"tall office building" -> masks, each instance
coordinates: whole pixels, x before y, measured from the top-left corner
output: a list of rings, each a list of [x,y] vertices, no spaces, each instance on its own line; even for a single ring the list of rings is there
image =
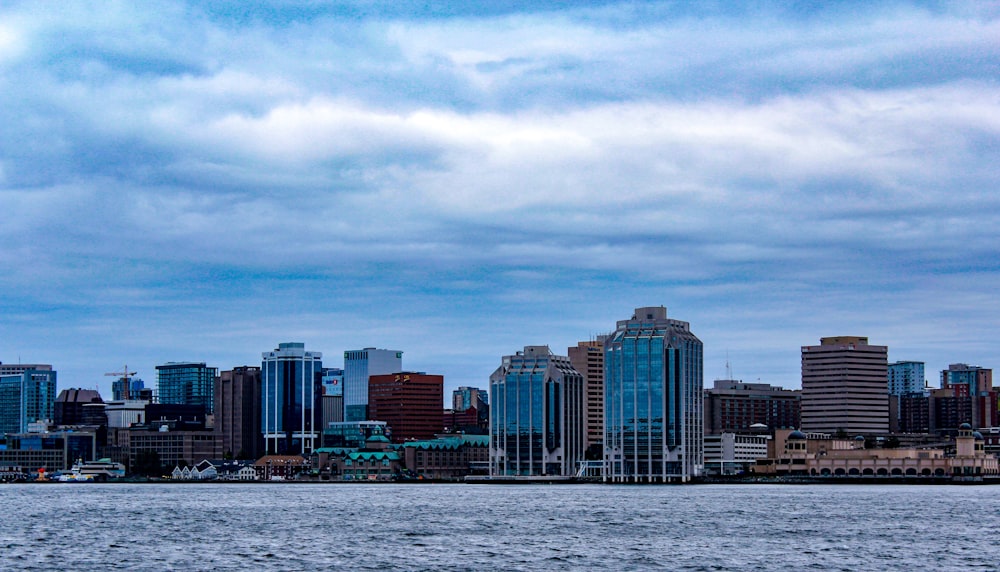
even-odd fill
[[[165,364],[156,366],[158,381],[158,401],[163,404],[180,405],[195,405],[203,407],[208,414],[213,413],[214,403],[214,381],[218,373],[217,368],[207,367],[205,362],[169,362]]]
[[[702,473],[704,460],[703,381],[703,344],[691,331],[688,322],[668,318],[666,307],[638,307],[630,319],[618,321],[616,330],[605,341],[605,401],[604,480],[612,482],[685,482]]]
[[[869,345],[867,336],[822,337],[818,346],[802,346],[801,351],[802,385],[802,430],[806,432],[837,433],[843,431],[850,435],[867,434],[883,434],[889,431],[889,412],[887,385],[888,374],[887,347]]]
[[[604,431],[604,344],[606,336],[600,336],[595,340],[578,342],[577,346],[568,348],[568,357],[574,368],[584,376],[585,384],[585,416],[587,431],[587,447],[599,446],[603,443]]]
[[[917,433],[929,431],[928,402],[929,391],[926,387],[924,362],[910,361],[900,361],[888,364],[887,373],[887,389],[889,396],[889,430],[893,433]]]
[[[261,405],[262,386],[261,369],[255,366],[240,366],[223,372],[215,379],[214,396],[215,430],[221,437],[223,453],[230,454],[239,459],[256,459],[264,455],[261,425],[262,412]]]
[[[416,372],[401,372],[390,374],[369,376],[369,413],[373,420],[386,422],[392,430],[392,441],[397,442],[432,439],[443,430],[443,376]]]
[[[304,343],[281,343],[277,349],[262,353],[262,428],[267,454],[310,454],[319,444],[322,401],[321,397],[322,353],[306,351]]]
[[[485,410],[488,406],[488,394],[487,390],[473,387],[463,386],[452,391],[452,409],[455,411],[465,411],[471,408],[481,411]]]
[[[29,364],[13,366],[3,364],[5,373],[0,374],[0,435],[27,432],[29,424],[45,420],[52,420],[54,416],[54,404],[57,396],[56,391],[57,372],[52,370],[50,365],[38,364]]]
[[[60,391],[54,403],[53,419],[55,425],[107,425],[107,419],[104,413],[103,401],[98,390],[70,388]]]
[[[715,380],[712,388],[705,390],[704,418],[706,435],[720,435],[724,433],[750,433],[753,425],[762,424],[767,426],[769,430],[790,428],[797,429],[801,424],[800,411],[801,392],[797,390],[790,390],[764,383],[745,383],[739,380]]]
[[[568,357],[553,355],[548,346],[526,346],[523,351],[503,357],[501,366],[490,376],[490,474],[494,476],[517,477],[540,476],[570,476],[575,474],[578,462],[584,459],[586,440],[584,418],[584,377],[573,368]]]
[[[345,411],[344,418],[346,422],[369,420],[368,401],[369,376],[388,374],[402,371],[402,351],[371,348],[364,349],[344,352],[344,403]]]

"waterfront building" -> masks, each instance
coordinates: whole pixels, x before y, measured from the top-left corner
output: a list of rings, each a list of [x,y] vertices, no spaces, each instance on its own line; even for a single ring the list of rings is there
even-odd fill
[[[583,376],[573,368],[567,357],[553,354],[547,346],[527,346],[513,355],[503,356],[501,365],[490,377],[490,475],[500,477],[571,476],[576,473],[577,463],[583,461],[586,447],[584,416],[584,387]]]
[[[207,367],[205,362],[169,362],[165,364],[156,366],[158,381],[158,402],[165,404],[188,405],[195,405],[203,407],[208,414],[212,414],[214,406],[214,381],[218,373],[217,368]]]
[[[703,343],[692,333],[688,322],[668,318],[666,307],[638,307],[630,319],[618,321],[616,330],[605,341],[605,401],[604,480],[610,482],[685,482],[701,473],[703,466],[704,421],[703,416]]]
[[[384,435],[376,434],[368,438],[361,448],[324,448],[317,451],[311,458],[311,467],[319,473],[321,479],[360,481],[384,481],[399,478],[403,472],[403,457]]]
[[[801,391],[787,389],[764,383],[745,383],[739,380],[714,380],[713,387],[704,391],[704,415],[706,435],[720,435],[724,433],[746,433],[755,425],[764,425],[771,429],[799,427],[800,423]]]
[[[56,397],[57,372],[51,369],[51,365],[41,364],[28,364],[14,366],[2,363],[2,370],[7,373],[0,374],[0,435],[27,432],[30,425],[40,422],[52,422]]]
[[[403,371],[402,362],[402,356],[403,352],[395,350],[378,349],[372,347],[358,350],[344,352],[343,384],[344,405],[345,409],[344,420],[349,422],[369,420],[368,399],[369,378],[373,375],[380,375]]]
[[[311,466],[307,459],[299,455],[267,455],[257,460],[254,464],[257,480],[271,481],[290,480],[295,478],[299,475],[310,470]]]
[[[263,436],[261,424],[262,418],[262,385],[261,368],[254,366],[241,366],[222,372],[215,380],[214,397],[215,429],[219,434],[222,441],[223,454],[229,454],[239,459],[256,459],[264,453]]]
[[[577,346],[568,348],[568,357],[574,368],[584,376],[585,390],[585,420],[587,435],[587,448],[598,448],[603,444],[604,434],[604,343],[606,336],[601,335],[594,340],[578,342]]]
[[[53,414],[53,421],[56,426],[69,425],[107,425],[107,420],[104,412],[103,401],[98,391],[94,390],[74,388],[69,388],[61,390],[54,403]],[[101,407],[86,407],[89,405],[98,405]]]
[[[0,466],[19,466],[24,471],[35,475],[42,468],[48,473],[70,469],[77,460],[89,461],[96,459],[97,447],[97,436],[95,431],[87,430],[73,430],[71,431],[56,431],[45,433],[16,433],[7,435],[5,447],[0,447]]]
[[[884,434],[889,432],[889,404],[887,388],[887,347],[870,345],[866,336],[822,337],[818,346],[802,346],[801,351],[802,383],[801,422],[803,431],[829,433],[845,432],[851,435],[864,434]]]
[[[392,441],[399,443],[405,441],[431,439],[434,435],[442,432],[443,376],[418,372],[399,372],[385,375],[373,375],[369,377],[369,416],[374,420],[386,422],[392,429]]]
[[[158,476],[168,473],[174,466],[181,465],[192,466],[200,460],[222,457],[222,446],[220,437],[211,429],[173,429],[170,424],[159,424],[149,425],[143,424],[124,429],[116,429],[108,434],[113,440],[110,457],[116,461],[125,463],[131,473],[141,471],[153,476]],[[159,467],[148,467],[150,463],[157,464]]]
[[[274,454],[307,454],[319,445],[322,400],[321,380],[322,364],[322,353],[306,351],[304,343],[280,343],[275,350],[262,353],[262,384],[263,388],[262,403],[262,427],[266,452]]]
[[[469,475],[484,475],[488,474],[489,458],[489,435],[462,435],[443,435],[431,440],[408,442],[403,445],[404,466],[408,477],[420,479],[451,480],[460,480]]]
[[[808,434],[795,430],[778,430],[769,445],[768,457],[757,461],[752,469],[755,474],[787,476],[842,477],[948,477],[961,479],[978,478],[1000,474],[997,457],[985,452],[983,435],[973,430],[969,424],[963,424],[958,429],[954,445],[954,454],[950,454],[943,448],[922,447],[918,448],[866,448],[865,437],[840,438],[817,434]]]
[[[740,474],[748,470],[755,464],[757,459],[768,457],[768,443],[771,436],[762,434],[740,434],[728,432],[720,434],[709,434],[705,436],[704,445],[704,462],[706,474],[727,475]]]

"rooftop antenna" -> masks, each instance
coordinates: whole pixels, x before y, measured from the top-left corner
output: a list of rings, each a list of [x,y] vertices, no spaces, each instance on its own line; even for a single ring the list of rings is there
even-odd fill
[[[728,350],[727,348],[726,355],[726,379],[731,381],[734,379],[732,375],[732,370],[729,358]]]

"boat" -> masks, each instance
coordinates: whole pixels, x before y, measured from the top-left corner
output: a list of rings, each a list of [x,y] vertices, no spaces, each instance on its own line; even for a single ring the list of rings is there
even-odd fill
[[[86,482],[105,481],[109,479],[117,479],[125,476],[125,468],[123,464],[111,461],[109,458],[103,458],[96,461],[84,462],[78,459],[69,472],[62,473],[58,478],[58,482]]]

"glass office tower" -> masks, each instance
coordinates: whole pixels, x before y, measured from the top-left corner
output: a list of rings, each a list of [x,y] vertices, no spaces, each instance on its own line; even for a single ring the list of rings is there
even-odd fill
[[[568,357],[553,355],[547,346],[526,346],[522,352],[503,357],[501,366],[490,376],[490,475],[506,477],[556,476],[572,476],[577,472],[577,463],[584,459],[586,436],[584,412],[584,377],[571,366]]]
[[[703,350],[701,341],[691,332],[688,323],[667,318],[666,307],[637,308],[631,319],[617,322],[617,328],[605,343],[605,405],[604,480],[611,482],[685,482],[700,474],[703,466]]]
[[[344,420],[348,422],[369,420],[368,393],[369,378],[374,375],[381,375],[402,372],[402,351],[371,348],[344,352],[343,392],[344,408]]]
[[[219,369],[212,367],[207,367],[205,362],[169,362],[155,367],[157,372],[158,402],[164,404],[187,405],[195,405],[203,407],[208,415],[214,412],[214,381]],[[140,393],[130,386],[129,392],[131,399],[137,399]]]
[[[28,429],[28,424],[43,420],[51,420],[54,416],[54,405],[56,398],[57,371],[51,370],[51,366],[38,366],[50,368],[46,370],[24,368],[17,373],[0,374],[0,434],[25,433]],[[15,370],[11,365],[7,371]]]
[[[321,375],[322,377],[322,353],[306,351],[303,343],[281,343],[277,349],[262,354],[262,427],[266,451],[270,454],[309,454],[319,445],[322,401]]]

